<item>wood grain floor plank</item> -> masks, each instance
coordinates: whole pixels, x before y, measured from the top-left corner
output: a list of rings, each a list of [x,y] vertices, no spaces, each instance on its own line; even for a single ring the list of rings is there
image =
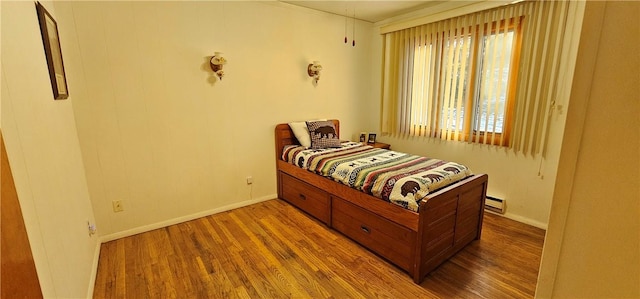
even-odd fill
[[[358,292],[346,281],[340,277],[333,274],[336,268],[326,264],[323,259],[318,258],[316,255],[309,250],[309,246],[299,242],[295,244],[289,241],[289,238],[294,239],[294,235],[288,234],[287,238],[280,232],[285,232],[290,231],[283,227],[279,227],[277,222],[271,217],[260,220],[269,227],[272,235],[283,242],[287,246],[291,248],[312,273],[315,278],[310,280],[315,288],[321,288],[323,293],[326,292],[325,288],[330,287],[330,293],[323,297],[329,297],[333,294],[349,294],[352,298],[358,296]],[[331,273],[330,278],[338,284],[336,287],[331,284],[328,284],[323,287],[318,283],[324,279],[328,279],[330,277],[325,273]]]
[[[308,217],[303,214],[299,214],[296,209],[288,205],[281,207],[294,213],[285,213],[290,217],[284,218],[292,220],[279,228],[281,232],[288,233],[289,238],[295,238],[296,235],[301,237],[297,239],[296,245],[292,245],[292,248],[296,248],[303,251],[306,256],[313,257],[311,264],[315,268],[320,267],[316,272],[321,278],[333,280],[340,287],[334,291],[340,294],[346,295],[351,298],[362,297],[369,298],[374,294],[368,293],[362,294],[362,291],[357,291],[352,284],[362,280],[354,274],[350,277],[345,277],[336,273],[349,269],[344,260],[336,260],[332,256],[336,251],[343,248],[331,243],[337,240],[338,233],[328,229],[325,225],[316,220],[310,222]],[[278,222],[284,221],[283,219],[275,216],[268,216],[274,226],[278,226]],[[349,246],[359,246],[345,238],[340,239],[345,240]],[[306,228],[302,230],[290,228],[301,226]],[[310,237],[305,237],[307,232],[311,232]]]
[[[250,230],[247,225],[237,217],[234,213],[230,213],[230,217],[235,221],[237,225],[248,237],[252,245],[260,254],[260,258],[264,260],[268,266],[270,272],[282,285],[285,288],[292,294],[303,297],[310,297],[312,296],[297,283],[297,280],[291,272],[281,271],[284,269],[282,261],[287,259],[289,255],[282,254],[282,251],[271,244],[273,246],[268,246],[260,239],[260,232]],[[278,257],[278,251],[281,252]]]
[[[309,296],[315,298],[325,298],[331,295],[326,290],[315,283],[317,281],[313,274],[313,269],[309,270],[309,263],[296,254],[296,246],[291,246],[278,237],[274,238],[275,235],[273,231],[269,231],[265,225],[260,221],[245,221],[249,218],[256,217],[253,211],[248,213],[241,209],[236,210],[238,221],[249,224],[246,227],[251,230],[251,233],[259,237],[260,244],[264,245],[264,249],[274,253],[275,259],[280,261],[278,267],[282,268],[282,273],[291,273],[293,277],[287,277],[298,284],[297,288],[303,290],[300,296]]]
[[[272,200],[102,244],[94,294],[95,298],[372,298],[533,298],[545,231],[490,214],[486,214],[481,241],[475,241],[427,276],[420,285],[415,284],[407,273],[320,222],[312,218],[281,200]]]
[[[245,263],[246,268],[250,271],[254,272],[257,276],[255,279],[263,282],[262,287],[268,289],[270,294],[290,294],[292,288],[289,282],[283,279],[283,276],[277,271],[273,272],[275,268],[272,262],[275,259],[271,256],[263,256],[260,250],[255,249],[256,243],[256,239],[248,235],[238,226],[238,222],[233,220],[231,215],[234,211],[230,211],[225,217],[221,217],[222,222],[226,227],[227,235],[232,237],[239,244],[244,244],[238,253],[242,260],[237,262]],[[264,282],[270,282],[266,285]]]

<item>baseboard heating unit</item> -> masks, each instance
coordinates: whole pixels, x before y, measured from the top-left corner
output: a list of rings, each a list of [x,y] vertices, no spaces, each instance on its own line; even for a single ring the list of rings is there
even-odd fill
[[[506,202],[505,200],[490,196],[487,196],[485,202],[485,209],[494,212],[502,214],[504,214],[506,209]]]

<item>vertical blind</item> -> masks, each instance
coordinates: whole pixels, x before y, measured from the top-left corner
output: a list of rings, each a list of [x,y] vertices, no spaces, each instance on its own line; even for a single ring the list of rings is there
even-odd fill
[[[559,68],[561,56],[566,55],[564,32],[570,1],[527,1],[393,32],[385,33],[383,40],[384,54],[383,65],[381,133],[399,136],[418,136],[506,146],[520,152],[533,154],[544,152],[551,110],[559,93],[557,83],[564,72]]]

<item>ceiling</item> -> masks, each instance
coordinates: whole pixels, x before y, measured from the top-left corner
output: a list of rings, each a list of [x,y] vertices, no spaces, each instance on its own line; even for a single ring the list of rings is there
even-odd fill
[[[304,7],[325,12],[343,16],[353,17],[355,12],[355,18],[357,19],[374,23],[396,16],[439,4],[446,1],[424,0],[416,1],[280,1],[290,4]]]

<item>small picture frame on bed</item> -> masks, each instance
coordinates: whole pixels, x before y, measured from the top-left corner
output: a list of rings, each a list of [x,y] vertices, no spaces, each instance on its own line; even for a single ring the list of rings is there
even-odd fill
[[[368,138],[368,143],[370,144],[374,144],[376,141],[376,134],[374,133],[369,133]]]
[[[365,143],[367,135],[365,132],[362,132],[360,133],[359,142],[364,143]]]

